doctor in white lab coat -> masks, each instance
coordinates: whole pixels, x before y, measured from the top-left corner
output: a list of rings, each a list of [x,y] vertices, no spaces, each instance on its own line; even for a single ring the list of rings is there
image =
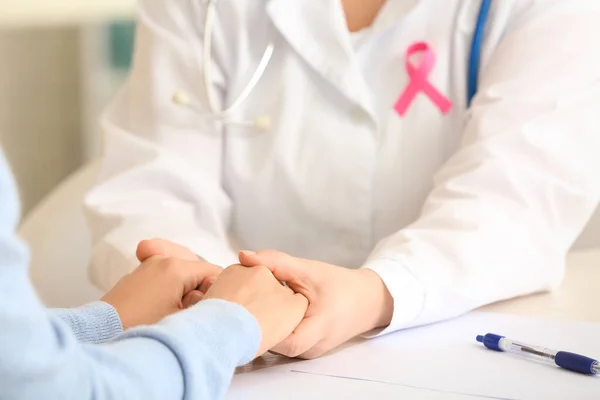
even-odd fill
[[[494,0],[483,44],[479,90],[470,107],[467,103],[467,67],[481,0],[219,0],[212,43],[212,81],[205,85],[202,68],[205,2],[198,0],[141,0],[134,66],[129,80],[104,117],[104,159],[98,183],[85,199],[95,246],[90,270],[95,283],[106,289],[136,266],[135,248],[140,240],[159,237],[184,246],[207,261],[223,267],[238,261],[238,249],[280,251],[241,255],[243,264],[264,263],[291,286],[308,297],[311,304],[304,322],[280,352],[290,355],[317,356],[348,339],[376,328],[379,334],[450,318],[488,303],[556,287],[563,278],[565,254],[596,207],[600,191],[600,2],[596,0]],[[407,48],[424,41],[435,55],[435,65],[425,81],[453,106],[446,114],[431,96],[420,91],[401,114],[394,106],[414,78],[405,65]],[[270,130],[215,121],[208,116],[207,89],[224,109],[235,99],[251,77],[270,39],[274,41],[274,55],[258,85],[230,119],[236,121],[270,118]],[[181,107],[171,101],[176,89],[183,90],[194,107]],[[410,62],[418,69],[419,56]]]

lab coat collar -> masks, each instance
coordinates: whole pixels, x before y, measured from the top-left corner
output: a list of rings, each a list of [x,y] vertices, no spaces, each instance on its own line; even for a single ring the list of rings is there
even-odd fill
[[[377,122],[370,92],[363,76],[352,46],[340,0],[269,0],[267,6],[267,12],[276,28],[302,59],[353,103],[363,108],[370,116],[373,122]]]

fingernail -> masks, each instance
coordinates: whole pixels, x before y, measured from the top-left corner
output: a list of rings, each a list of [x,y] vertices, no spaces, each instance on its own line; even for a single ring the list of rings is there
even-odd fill
[[[250,256],[257,254],[253,251],[245,250],[243,250],[239,252],[243,254],[243,255]]]
[[[204,295],[204,293],[197,293],[193,295],[193,297],[195,301],[199,301],[203,299]]]

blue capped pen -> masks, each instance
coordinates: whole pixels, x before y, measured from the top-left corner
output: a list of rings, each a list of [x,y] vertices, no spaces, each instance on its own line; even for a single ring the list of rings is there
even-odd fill
[[[506,352],[517,355],[521,357],[543,362],[561,367],[573,371],[590,375],[600,375],[600,364],[597,360],[577,354],[563,351],[556,351],[551,349],[520,343],[499,335],[489,333],[484,336],[478,335],[476,339],[489,349],[502,352]]]

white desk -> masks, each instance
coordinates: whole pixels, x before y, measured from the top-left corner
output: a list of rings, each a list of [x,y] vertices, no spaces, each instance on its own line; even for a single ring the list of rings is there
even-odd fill
[[[96,21],[110,19],[129,18],[134,15],[136,0],[0,0],[0,27],[12,27],[67,24],[73,24],[90,21]]]
[[[483,311],[532,316],[538,316],[569,319],[571,320],[600,322],[600,298],[598,294],[600,290],[600,250],[571,253],[567,260],[567,267],[564,281],[560,288],[553,292],[533,295],[494,304],[482,308]]]

